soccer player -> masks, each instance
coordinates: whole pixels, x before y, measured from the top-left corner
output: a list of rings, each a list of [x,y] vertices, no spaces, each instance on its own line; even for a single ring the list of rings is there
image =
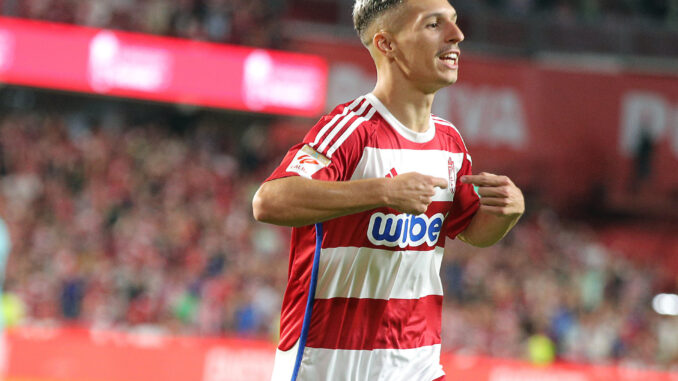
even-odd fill
[[[457,81],[460,59],[459,43],[465,38],[456,23],[457,13],[447,0],[357,0],[353,9],[355,29],[376,63],[378,76],[374,91],[338,107],[319,120],[302,141],[288,152],[281,164],[257,191],[253,201],[254,217],[260,221],[293,227],[287,288],[284,295],[281,319],[281,337],[276,356],[272,381],[431,381],[446,378],[439,361],[442,300],[442,287],[439,274],[446,237],[457,237],[473,246],[490,246],[506,235],[524,212],[523,194],[508,177],[484,173],[472,176],[470,155],[458,131],[451,123],[430,114],[435,92]]]

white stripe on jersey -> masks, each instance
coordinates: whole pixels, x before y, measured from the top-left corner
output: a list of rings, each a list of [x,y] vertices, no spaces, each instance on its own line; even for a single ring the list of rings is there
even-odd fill
[[[356,120],[344,133],[327,152],[327,157],[331,158],[332,154],[339,148],[357,128],[363,122],[371,119],[377,110],[376,108],[372,108],[365,117],[361,117]],[[359,112],[358,114],[363,114]]]
[[[360,109],[356,111],[357,116],[358,115],[362,115],[364,113],[368,106],[370,106],[369,102],[364,102]]]
[[[336,115],[332,118],[330,122],[325,125],[317,135],[313,143],[310,144],[311,147],[315,148],[320,141],[323,136],[337,121],[355,108],[361,102],[365,99],[362,95],[342,111],[342,113]],[[369,102],[365,102],[366,104]]]
[[[339,133],[350,120],[357,116],[359,117],[352,125],[355,125],[355,122],[358,122],[358,125],[366,119],[360,117],[368,106],[371,107],[370,103],[366,101],[359,110],[355,112],[351,112],[343,118],[343,120],[335,126],[331,132],[327,136],[321,145],[317,149],[318,152],[324,152],[327,147],[331,142],[334,137]],[[329,153],[325,154],[328,158],[330,157]],[[374,114],[372,111],[372,115]]]
[[[325,349],[306,347],[297,380],[297,381],[340,380],[363,381],[383,380],[394,381],[431,381],[443,376],[444,372],[440,363],[441,345],[437,344],[410,349],[341,350]]]
[[[449,179],[448,158],[453,159],[456,179],[463,163],[464,153],[454,153],[442,150],[384,149],[369,147],[365,147],[362,156],[353,173],[351,180],[379,177],[385,177],[394,167],[399,174],[410,172],[418,172],[426,175]],[[454,196],[449,190],[436,187],[436,192],[431,201],[453,201]]]
[[[299,348],[299,341],[298,339],[293,347],[286,351],[276,350],[274,365],[271,381],[291,381]]]
[[[450,127],[454,129],[457,133],[464,146],[464,147],[468,152],[468,149],[458,129],[451,123],[439,117],[433,116],[432,115],[432,119],[436,122]]]
[[[443,290],[439,274],[444,248],[439,246],[430,251],[390,251],[377,249],[353,247],[334,248],[322,249],[320,259],[316,295],[316,299],[328,299],[338,297],[346,298],[395,299],[417,299],[430,295],[443,295]]]

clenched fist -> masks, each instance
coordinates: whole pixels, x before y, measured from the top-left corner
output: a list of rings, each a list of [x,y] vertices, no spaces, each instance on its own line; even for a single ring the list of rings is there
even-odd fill
[[[525,208],[525,204],[523,195],[521,191],[508,177],[484,172],[477,175],[470,175],[462,176],[461,180],[463,183],[477,185],[477,192],[481,197],[480,201],[481,209],[494,215],[500,216],[513,217],[523,215]]]

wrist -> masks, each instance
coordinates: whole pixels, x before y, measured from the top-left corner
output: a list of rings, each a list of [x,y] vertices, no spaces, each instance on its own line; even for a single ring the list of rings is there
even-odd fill
[[[372,189],[375,193],[376,199],[376,203],[378,207],[390,207],[392,198],[390,192],[391,188],[390,183],[394,180],[389,178],[378,178],[380,179],[375,179],[375,183]]]

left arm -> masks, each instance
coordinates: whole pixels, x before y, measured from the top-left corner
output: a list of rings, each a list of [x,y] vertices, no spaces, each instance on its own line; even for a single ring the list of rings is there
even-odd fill
[[[466,175],[461,178],[462,183],[477,185],[480,198],[480,207],[468,226],[458,237],[463,241],[474,246],[483,247],[491,246],[503,238],[513,227],[523,214],[525,209],[524,198],[520,189],[507,177],[483,172],[478,175]]]

